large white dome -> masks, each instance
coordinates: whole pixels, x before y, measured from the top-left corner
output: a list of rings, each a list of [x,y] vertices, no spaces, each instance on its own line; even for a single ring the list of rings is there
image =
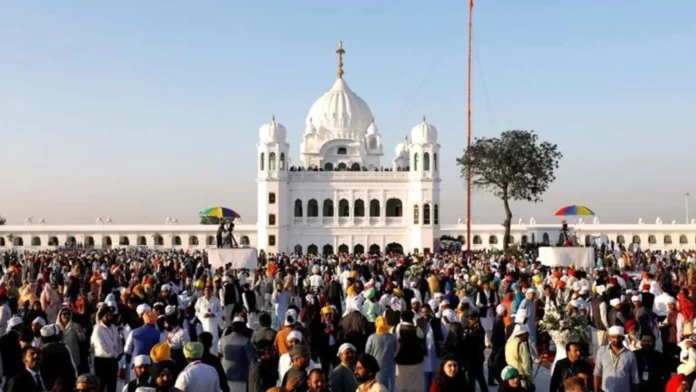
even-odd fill
[[[361,137],[365,135],[367,129],[372,122],[373,116],[371,111],[366,102],[351,90],[343,79],[339,78],[334,84],[331,89],[320,97],[312,106],[306,119],[306,124],[312,123],[320,133],[325,132],[336,132],[353,134],[357,137]]]
[[[268,123],[262,125],[259,130],[259,138],[261,142],[266,143],[285,143],[286,141],[287,130],[286,130],[285,126],[275,121],[275,116],[273,116],[272,121]]]

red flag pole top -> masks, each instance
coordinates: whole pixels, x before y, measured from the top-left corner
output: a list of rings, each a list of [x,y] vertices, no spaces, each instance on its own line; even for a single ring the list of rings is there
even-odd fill
[[[467,79],[468,83],[467,90],[467,151],[469,151],[471,144],[471,79],[472,74],[471,70],[472,66],[472,35],[473,7],[474,5],[473,0],[469,0],[468,41],[468,68]],[[466,240],[467,250],[467,257],[471,259],[471,163],[467,160],[467,236]]]

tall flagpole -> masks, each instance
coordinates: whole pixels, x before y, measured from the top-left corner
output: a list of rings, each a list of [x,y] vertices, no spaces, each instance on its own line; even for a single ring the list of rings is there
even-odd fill
[[[468,82],[467,89],[467,151],[469,151],[471,144],[471,78],[472,74],[471,70],[472,66],[472,40],[473,0],[469,0],[469,11],[468,34],[468,69],[467,78]],[[467,249],[467,257],[471,260],[471,162],[467,159],[467,237],[466,241]]]

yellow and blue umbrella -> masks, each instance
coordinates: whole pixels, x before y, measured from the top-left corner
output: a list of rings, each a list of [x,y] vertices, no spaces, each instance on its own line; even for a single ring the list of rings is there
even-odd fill
[[[212,207],[201,212],[200,215],[202,217],[208,217],[220,219],[235,219],[241,217],[241,215],[235,211],[229,208],[221,207]]]
[[[592,210],[584,206],[580,205],[571,205],[562,208],[558,210],[555,214],[557,216],[590,216],[596,214]]]

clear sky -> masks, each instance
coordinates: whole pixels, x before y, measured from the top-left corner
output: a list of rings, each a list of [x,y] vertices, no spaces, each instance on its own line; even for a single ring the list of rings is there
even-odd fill
[[[256,222],[255,147],[259,126],[274,115],[287,126],[293,161],[297,162],[305,117],[312,103],[334,84],[337,40],[345,41],[345,80],[370,106],[385,140],[383,164],[391,163],[394,147],[424,115],[439,129],[442,178],[442,222],[452,223],[465,214],[465,189],[454,160],[465,147],[467,1],[217,1],[97,1],[53,2],[4,1],[0,7],[0,215],[20,225],[25,216],[44,217],[48,223],[92,223],[97,216],[112,218],[115,223],[163,223],[166,216],[178,217],[181,222],[195,222],[199,210],[218,204],[239,210],[247,224]],[[553,211],[567,204],[584,204],[595,210],[602,222],[627,222],[684,219],[684,192],[696,193],[696,175],[693,162],[696,145],[696,3],[692,0],[647,1],[478,0],[475,8],[474,135],[491,136],[507,129],[535,129],[543,139],[558,144],[564,155],[556,180],[540,204],[513,203],[514,220],[535,216],[538,222],[554,222]],[[482,193],[473,198],[474,222],[502,222],[502,202]]]

